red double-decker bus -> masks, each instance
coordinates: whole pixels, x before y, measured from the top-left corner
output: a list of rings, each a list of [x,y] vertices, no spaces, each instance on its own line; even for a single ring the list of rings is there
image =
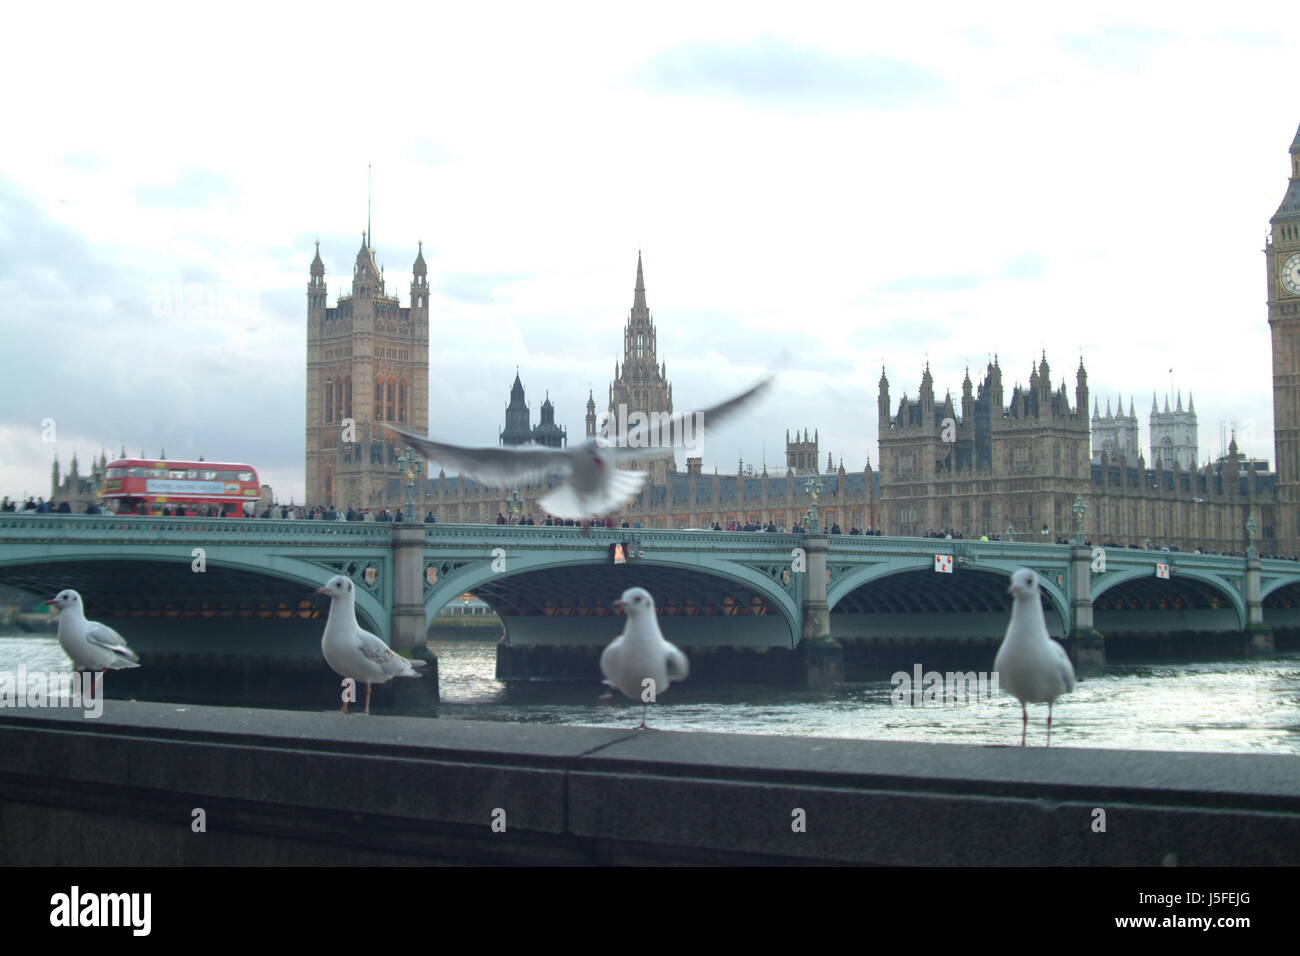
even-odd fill
[[[178,505],[190,514],[214,510],[219,514],[235,517],[245,516],[245,503],[256,504],[261,493],[257,472],[248,464],[204,461],[166,461],[135,459],[120,459],[108,463],[100,496],[106,507],[119,514],[160,515],[167,506],[174,511]]]

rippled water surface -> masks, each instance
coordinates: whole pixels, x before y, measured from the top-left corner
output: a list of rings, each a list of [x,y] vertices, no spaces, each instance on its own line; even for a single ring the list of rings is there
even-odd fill
[[[1082,681],[1054,709],[1053,745],[1133,749],[1300,754],[1300,654],[1291,653],[1263,659],[1113,668]],[[1004,692],[989,700],[950,706],[894,706],[889,681],[846,684],[828,693],[755,686],[709,688],[687,683],[672,686],[651,709],[650,724],[661,729],[984,744],[1018,744],[1020,725],[1019,704]],[[628,701],[598,702],[602,686],[534,685],[512,690],[494,679],[495,643],[439,640],[429,645],[439,659],[442,718],[598,726],[631,726],[640,721],[640,705]],[[70,666],[53,636],[0,637],[0,672],[25,664],[28,669],[65,669]],[[1030,744],[1044,742],[1046,706],[1030,707]]]

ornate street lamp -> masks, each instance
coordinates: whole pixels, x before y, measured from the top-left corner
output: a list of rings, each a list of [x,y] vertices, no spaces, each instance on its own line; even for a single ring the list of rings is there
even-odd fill
[[[405,517],[408,522],[418,520],[412,517],[414,510],[414,491],[417,477],[423,472],[423,460],[408,447],[395,459],[404,472],[406,492],[406,506]]]
[[[522,513],[522,509],[524,502],[520,496],[518,487],[514,487],[506,500],[506,504],[510,513],[512,524],[518,524],[518,516]]]
[[[806,519],[808,523],[808,533],[813,534],[819,533],[819,519],[818,502],[823,486],[820,475],[815,474],[806,480],[804,490],[812,499],[811,504],[806,514]]]
[[[1081,495],[1077,495],[1072,507],[1073,513],[1075,517],[1075,544],[1082,547],[1085,543],[1084,530],[1084,520],[1088,509],[1088,505],[1085,499]]]
[[[1016,531],[1013,524],[1009,524],[1006,533],[1006,537],[1008,541],[1014,542],[1015,538]]]
[[[1247,533],[1248,544],[1247,551],[1247,558],[1254,559],[1258,558],[1258,552],[1255,543],[1255,536],[1257,528],[1257,523],[1252,513],[1248,518],[1245,524],[1245,529]]]

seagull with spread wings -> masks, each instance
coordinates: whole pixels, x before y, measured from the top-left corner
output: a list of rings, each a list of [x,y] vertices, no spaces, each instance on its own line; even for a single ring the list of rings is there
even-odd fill
[[[558,475],[564,479],[537,501],[553,517],[583,521],[584,526],[593,518],[614,513],[641,492],[647,477],[644,471],[617,468],[619,463],[670,453],[672,447],[664,443],[664,436],[692,436],[692,441],[701,442],[700,426],[711,431],[758,398],[773,383],[770,375],[743,392],[704,411],[680,416],[670,421],[646,421],[631,429],[614,446],[595,438],[570,448],[557,449],[531,446],[473,448],[442,443],[393,425],[385,426],[428,459],[493,485],[506,485]]]

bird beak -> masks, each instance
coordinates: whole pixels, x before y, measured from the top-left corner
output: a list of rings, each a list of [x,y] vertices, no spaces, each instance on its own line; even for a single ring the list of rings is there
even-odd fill
[[[616,608],[622,608],[626,606],[626,602],[620,599],[613,602],[612,606]]]
[[[1020,592],[1023,589],[1017,585],[1013,585],[1008,588],[1007,593],[1014,595]]]
[[[330,592],[325,588],[321,587],[323,588],[318,589],[316,593],[329,596]]]

